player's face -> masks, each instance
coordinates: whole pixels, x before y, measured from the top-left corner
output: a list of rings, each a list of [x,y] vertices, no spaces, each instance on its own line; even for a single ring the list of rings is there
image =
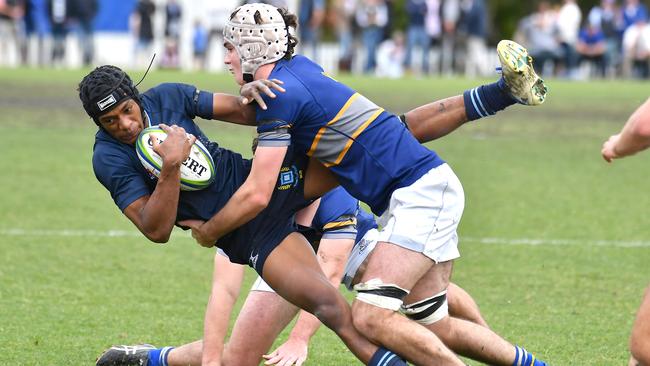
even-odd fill
[[[127,99],[119,104],[109,112],[99,117],[100,125],[112,136],[121,142],[128,144],[134,144],[139,134],[144,129],[144,123],[139,105],[132,99]]]
[[[226,50],[224,58],[224,62],[227,67],[234,77],[236,82],[240,85],[244,85],[244,83],[241,65],[241,61],[238,53],[234,46],[230,42],[225,42],[224,46]]]

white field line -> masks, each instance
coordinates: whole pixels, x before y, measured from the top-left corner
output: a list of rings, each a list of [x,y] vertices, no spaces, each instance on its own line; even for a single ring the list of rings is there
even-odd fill
[[[98,230],[80,230],[72,229],[50,230],[18,229],[4,229],[0,228],[0,236],[13,236],[52,237],[115,237],[120,238],[124,237],[145,238],[144,235],[137,231],[117,230],[108,230],[104,231]],[[172,235],[176,237],[184,237],[191,238],[190,233],[180,232],[173,232]]]
[[[640,247],[650,247],[650,241],[597,240],[565,239],[552,239],[518,238],[474,237],[460,236],[460,243],[466,242],[493,245],[524,245],[535,246],[544,245],[563,246],[567,245],[576,246],[592,246],[615,247],[629,248]],[[72,229],[50,230],[16,229],[6,229],[0,228],[0,236],[10,236],[55,237],[124,237],[145,238],[142,234],[136,231],[120,230],[80,230]],[[189,232],[174,231],[172,236],[183,238],[191,238]]]
[[[521,245],[538,246],[542,245],[563,246],[591,246],[614,247],[628,248],[643,247],[650,247],[650,241],[629,241],[615,240],[563,239],[547,239],[525,238],[489,238],[466,237],[460,236],[459,241],[462,246],[462,242],[467,242],[484,244],[503,245]]]

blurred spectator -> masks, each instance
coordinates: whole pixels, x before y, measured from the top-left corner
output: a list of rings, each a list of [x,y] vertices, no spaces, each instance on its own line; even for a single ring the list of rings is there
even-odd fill
[[[638,0],[625,0],[625,4],[624,4],[622,9],[623,25],[624,30],[625,30],[639,21],[645,21],[648,17],[647,7]]]
[[[325,13],[325,0],[300,0],[298,15],[298,21],[299,25],[298,30],[300,34],[300,41],[302,48],[301,52],[318,63],[318,54],[317,49],[320,39],[320,33]]]
[[[442,33],[441,4],[442,0],[426,0],[427,10],[425,21],[425,27],[429,40],[426,57],[426,61],[423,59],[423,71],[428,74],[430,67],[429,57],[432,47],[438,47],[441,41]],[[438,69],[440,68],[440,62],[439,57],[435,64]]]
[[[353,58],[353,18],[356,8],[356,0],[335,0],[334,7],[334,22],[339,44],[339,60],[338,65],[339,71],[343,71],[347,72],[351,71]]]
[[[50,19],[52,35],[52,47],[51,62],[53,66],[58,67],[63,66],[66,50],[66,41],[68,29],[68,18],[69,16],[68,1],[64,0],[48,0],[48,14]]]
[[[429,62],[428,58],[429,52],[430,40],[425,28],[425,21],[427,14],[427,5],[426,0],[407,0],[405,5],[408,18],[406,55],[404,61],[405,67],[410,71],[412,71],[412,57],[414,49],[417,47],[422,55],[421,67],[420,71],[423,73],[428,73],[428,66]]]
[[[441,72],[445,75],[451,75],[454,73],[455,57],[456,53],[457,25],[460,18],[461,11],[460,6],[460,0],[443,0],[441,11],[442,25],[442,31],[441,68]]]
[[[22,60],[24,64],[35,64],[42,66],[49,63],[49,55],[46,56],[44,47],[46,38],[49,34],[48,28],[49,24],[48,13],[46,7],[46,2],[42,0],[29,0],[25,2],[25,18],[24,16],[26,37],[23,50],[23,56]],[[32,46],[36,44],[36,50],[32,53]],[[36,57],[32,59],[32,54]]]
[[[179,45],[182,13],[182,9],[176,0],[168,0],[168,1],[165,7],[165,48],[161,62],[161,66],[167,68],[179,68]]]
[[[590,11],[588,17],[588,22],[597,27],[602,31],[605,38],[606,48],[604,60],[604,66],[607,75],[614,75],[617,67],[620,63],[620,52],[621,44],[620,31],[623,27],[622,12],[616,5],[615,0],[601,0],[600,6],[594,6]]]
[[[82,62],[84,66],[88,66],[93,62],[94,56],[94,33],[93,20],[97,14],[98,8],[97,0],[68,0],[70,18],[78,22],[79,28],[79,40],[82,53]]]
[[[244,0],[246,1],[242,1],[242,6],[243,4],[258,3],[263,3],[267,4],[272,5],[278,8],[284,8],[286,9],[288,4],[286,0]]]
[[[146,67],[149,59],[152,55],[153,51],[154,32],[153,31],[153,15],[156,9],[154,2],[151,0],[138,0],[132,19],[132,28],[136,38],[135,55],[135,66],[140,67]]]
[[[625,77],[648,78],[650,75],[649,69],[650,53],[650,26],[646,19],[638,18],[634,24],[627,28],[623,36],[623,74]]]
[[[485,75],[488,64],[486,62],[487,48],[486,50],[487,30],[487,11],[484,0],[463,0],[461,3],[462,15],[459,27],[463,32],[466,38],[466,52],[464,68],[465,75],[469,77],[481,76]]]
[[[192,38],[193,50],[193,54],[194,68],[200,70],[204,70],[206,65],[206,54],[208,46],[208,32],[199,19],[194,22],[193,34]]]
[[[574,77],[578,60],[576,49],[576,45],[582,17],[582,13],[575,0],[563,0],[563,5],[561,6],[557,16],[557,26],[559,40],[562,51],[562,56],[565,76],[570,77]]]
[[[165,36],[169,38],[173,38],[178,39],[180,36],[181,23],[182,13],[182,9],[180,5],[176,0],[168,0],[168,1],[165,7],[166,20],[165,21]]]
[[[218,59],[221,65],[221,53],[223,49],[222,36],[224,24],[229,17],[233,9],[227,2],[217,1],[207,1],[203,14],[205,14],[206,27],[208,31],[208,36],[206,54],[206,67],[209,67],[210,60]]]
[[[394,33],[392,37],[382,42],[378,48],[377,55],[377,65],[376,74],[378,77],[399,78],[403,76],[404,72],[404,66],[406,53],[404,37],[403,33],[398,31]]]
[[[581,64],[587,63],[590,67],[595,69],[597,75],[601,77],[605,77],[605,66],[606,40],[604,34],[600,28],[591,22],[587,22],[587,24],[580,32],[576,48],[579,55]],[[589,73],[594,74],[593,70]]]
[[[557,61],[560,57],[559,46],[555,33],[556,13],[551,7],[549,1],[540,1],[536,12],[520,21],[518,28],[518,34],[516,38],[518,42],[526,46],[533,61],[534,67],[537,72],[543,75],[551,73],[546,68],[553,69]]]
[[[402,0],[382,0],[386,7],[388,16],[386,24],[383,27],[383,32],[382,41],[391,38],[393,34],[393,29],[394,29],[393,25],[396,17],[396,6],[395,2],[400,1],[400,5],[403,1]]]
[[[364,46],[366,49],[366,63],[364,69],[364,73],[369,73],[375,70],[376,64],[376,56],[377,48],[382,40],[384,32],[384,28],[387,24],[388,20],[388,9],[384,0],[361,0],[356,12],[356,21],[362,31],[362,38]]]
[[[24,0],[0,0],[0,65],[9,65],[11,62],[8,55],[15,54],[16,58],[20,60],[22,42],[21,41],[21,35],[20,22],[25,12],[25,5]]]

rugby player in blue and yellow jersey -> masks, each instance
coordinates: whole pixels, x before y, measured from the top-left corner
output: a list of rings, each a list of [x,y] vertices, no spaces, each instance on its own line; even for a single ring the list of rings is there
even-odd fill
[[[99,128],[96,135],[92,161],[96,177],[110,193],[116,205],[146,237],[155,242],[167,242],[174,225],[186,220],[206,220],[219,211],[250,174],[251,161],[208,140],[193,120],[196,116],[208,119],[217,118],[240,123],[254,120],[255,111],[241,104],[238,97],[209,93],[188,85],[178,84],[163,84],[140,94],[127,74],[115,66],[103,66],[95,69],[79,83],[79,96],[85,110]],[[292,175],[266,177],[274,182],[269,192],[272,197],[260,215],[220,239],[219,246],[234,263],[249,264],[284,298],[306,310],[317,314],[322,322],[336,332],[356,356],[365,364],[386,366],[405,364],[397,355],[368,341],[353,327],[349,305],[336,288],[330,285],[321,270],[311,248],[302,235],[296,232],[293,217],[295,212],[310,203],[304,197],[314,197],[308,192],[304,192],[303,172],[306,159],[287,153],[287,159],[282,163]],[[187,158],[194,139],[200,139],[210,152],[215,163],[216,180],[202,191],[180,192],[180,165]],[[145,170],[136,155],[134,143],[139,133],[147,126],[159,125],[169,134],[163,143],[154,142],[154,150],[162,157],[163,165],[160,176],[157,180]],[[169,349],[163,349],[157,354],[150,355],[148,366],[165,365]],[[265,82],[260,82],[257,89],[268,90]]]
[[[350,88],[327,76],[321,67],[305,57],[292,54],[297,41],[288,28],[296,26],[296,17],[284,10],[263,4],[249,4],[236,8],[224,28],[225,61],[240,84],[258,79],[279,78],[288,92],[266,101],[267,109],[258,108],[256,116],[260,143],[250,175],[222,210],[205,223],[192,226],[193,235],[201,245],[211,246],[225,234],[249,221],[265,209],[271,195],[263,195],[272,184],[267,177],[276,177],[289,148],[312,159],[305,177],[311,181],[338,183],[355,197],[365,202],[380,219],[381,229],[376,247],[369,259],[361,282],[354,287],[358,294],[353,306],[353,320],[356,328],[374,342],[394,349],[415,364],[463,365],[462,361],[426,328],[413,320],[457,336],[456,340],[479,352],[491,341],[480,336],[460,337],[477,334],[450,321],[445,296],[454,259],[459,257],[456,231],[464,206],[464,195],[461,184],[449,166],[434,152],[422,146],[411,133],[421,140],[437,136],[426,133],[433,120],[412,118],[438,107],[450,117],[448,129],[437,128],[445,135],[466,121],[491,115],[517,102],[534,105],[543,103],[547,89],[534,72],[526,49],[510,41],[502,41],[497,48],[503,69],[503,77],[498,82],[469,90],[462,95],[412,112],[401,119],[389,113]],[[514,346],[495,350],[516,365],[544,365]],[[402,307],[409,309],[410,320],[396,313]],[[429,313],[439,298],[442,304]]]

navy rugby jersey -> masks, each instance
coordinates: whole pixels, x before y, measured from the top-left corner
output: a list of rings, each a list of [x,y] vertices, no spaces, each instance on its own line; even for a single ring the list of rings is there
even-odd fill
[[[145,127],[162,123],[181,126],[189,133],[197,137],[208,149],[215,163],[215,181],[205,189],[197,191],[181,191],[178,212],[178,220],[191,218],[207,220],[216,212],[215,208],[223,207],[228,200],[245,179],[250,169],[250,162],[244,159],[241,155],[219,147],[217,143],[209,141],[193,120],[196,116],[211,120],[213,113],[213,94],[185,84],[166,83],[152,88],[141,94],[142,106],[146,116]],[[98,180],[106,187],[117,206],[122,211],[137,199],[153,192],[158,179],[145,170],[138,158],[134,146],[120,142],[100,128],[96,134],[92,161],[95,174]]]
[[[177,221],[188,219],[208,220],[227,203],[234,193],[243,183],[250,172],[251,161],[234,152],[219,147],[217,143],[209,141],[192,119],[196,117],[211,119],[213,114],[213,94],[198,90],[192,86],[181,84],[162,84],[142,93],[142,106],[146,114],[146,124],[150,126],[162,123],[181,126],[188,132],[196,136],[208,149],[215,163],[215,180],[206,188],[196,191],[181,191],[177,213]],[[294,230],[293,213],[309,204],[303,197],[304,169],[307,159],[303,157],[296,159],[293,153],[289,151],[281,170],[276,188],[268,207],[250,222],[221,238],[217,244],[229,257],[232,262],[252,265],[260,274],[265,260],[275,246]],[[122,143],[101,129],[96,134],[93,156],[93,167],[97,178],[110,193],[115,203],[122,211],[140,197],[152,194],[158,180],[144,169],[138,158],[134,146]]]
[[[368,204],[376,215],[381,215],[388,205],[393,190],[410,185],[431,169],[444,163],[441,158],[418,142],[395,115],[388,113],[360,94],[326,75],[321,67],[305,57],[298,55],[289,60],[278,61],[269,77],[282,80],[286,93],[277,93],[276,98],[265,98],[268,110],[257,109],[257,120],[260,146],[294,145],[296,153],[315,157],[336,175],[341,185],[353,196]]]

